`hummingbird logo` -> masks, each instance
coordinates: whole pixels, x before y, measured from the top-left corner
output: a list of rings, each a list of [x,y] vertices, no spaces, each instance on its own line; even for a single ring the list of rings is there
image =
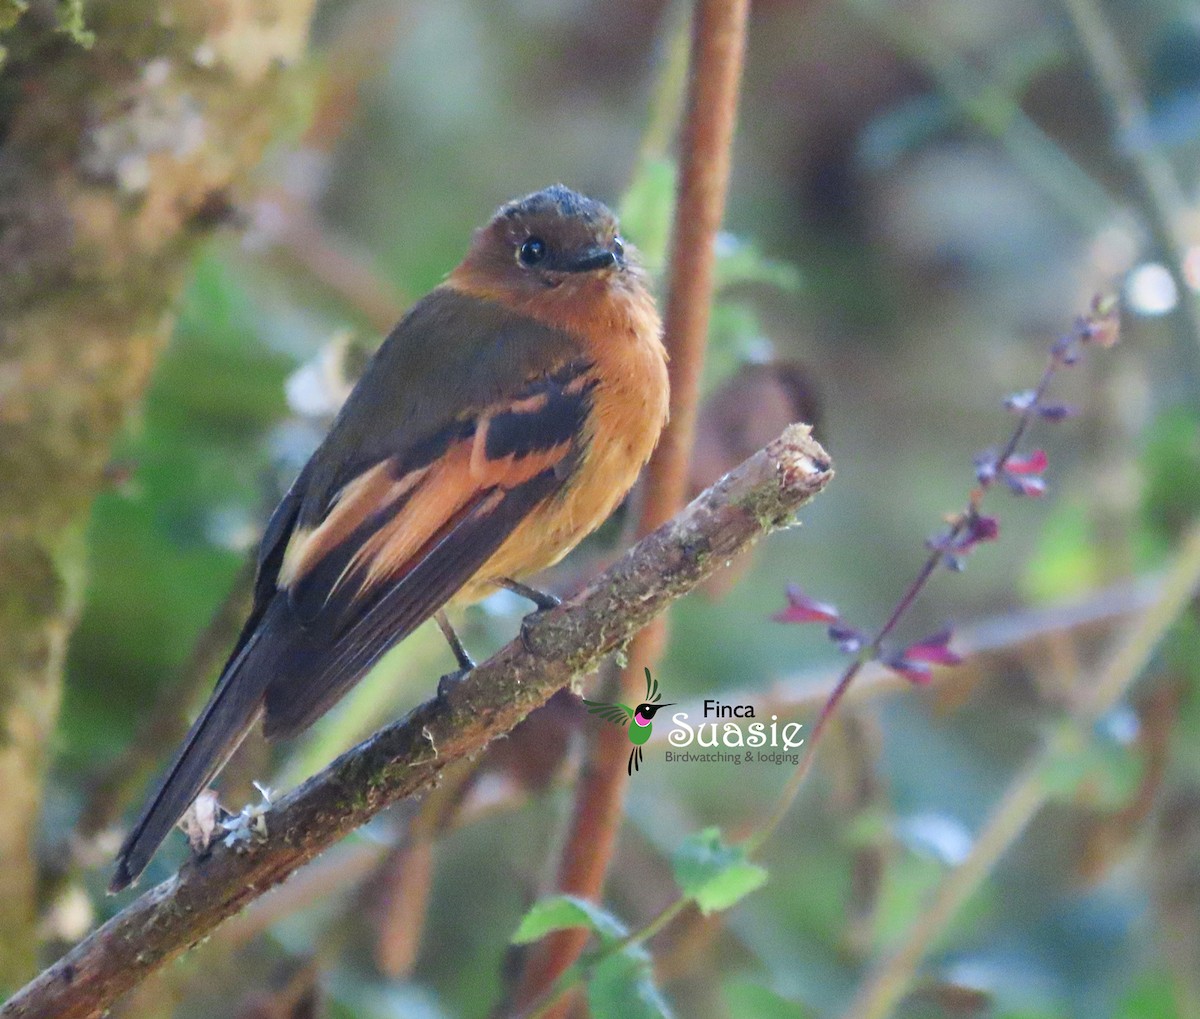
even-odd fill
[[[633,746],[626,771],[630,776],[638,769],[643,759],[642,745],[649,740],[652,730],[652,720],[658,711],[669,706],[673,706],[674,702],[658,703],[661,696],[656,682],[647,666],[645,670],[646,682],[646,698],[633,709],[622,703],[596,702],[584,699],[589,712],[617,725],[628,727],[628,737]]]

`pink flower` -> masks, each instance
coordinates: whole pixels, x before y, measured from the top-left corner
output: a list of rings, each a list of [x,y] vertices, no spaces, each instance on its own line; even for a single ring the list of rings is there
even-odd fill
[[[788,607],[771,617],[774,621],[788,623],[836,623],[839,619],[839,613],[836,607],[828,603],[818,601],[808,596],[797,585],[789,584],[787,590]]]

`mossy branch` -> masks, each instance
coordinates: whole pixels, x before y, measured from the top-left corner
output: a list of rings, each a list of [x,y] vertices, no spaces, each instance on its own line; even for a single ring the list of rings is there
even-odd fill
[[[219,843],[206,857],[188,862],[176,876],[149,891],[83,941],[0,1008],[4,1019],[80,1019],[102,1012],[123,993],[207,935],[222,922],[389,805],[431,785],[448,764],[478,753],[490,740],[512,729],[522,718],[573,679],[588,672],[670,604],[769,531],[787,524],[797,509],[825,487],[832,475],[829,459],[804,426],[791,426],[783,435],[701,495],[683,511],[647,537],[573,599],[531,621],[524,633],[471,673],[444,698],[427,701],[402,720],[380,731],[271,807],[265,814],[266,836],[256,845],[231,848]]]

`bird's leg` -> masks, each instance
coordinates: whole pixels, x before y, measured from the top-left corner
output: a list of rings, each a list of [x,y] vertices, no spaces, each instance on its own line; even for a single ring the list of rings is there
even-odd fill
[[[553,594],[541,591],[511,578],[498,578],[495,583],[534,603],[536,607],[535,612],[528,614],[522,619],[520,633],[523,645],[527,651],[534,654],[534,649],[529,639],[528,632],[529,623],[540,613],[561,605],[561,599]]]
[[[555,595],[537,589],[511,578],[497,578],[497,584],[534,603],[538,611],[545,611],[561,605],[561,599]]]
[[[443,675],[439,681],[438,688],[438,699],[443,698],[449,693],[453,686],[475,667],[475,663],[452,626],[443,610],[438,610],[434,617],[440,629],[447,641],[459,665],[459,669],[454,672]]]

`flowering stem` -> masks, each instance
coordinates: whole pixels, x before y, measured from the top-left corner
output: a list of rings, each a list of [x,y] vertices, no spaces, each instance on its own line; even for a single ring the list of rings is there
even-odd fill
[[[811,770],[817,749],[828,723],[854,680],[866,664],[880,656],[884,643],[911,608],[950,552],[976,522],[983,497],[1013,458],[1034,419],[1054,377],[1060,369],[1073,362],[1074,342],[1087,342],[1096,326],[1096,321],[1084,319],[1077,323],[1075,332],[1055,341],[1037,385],[1023,405],[1011,434],[987,473],[980,473],[979,483],[970,494],[967,509],[956,517],[945,533],[932,543],[932,552],[900,598],[886,621],[847,666],[820,711],[801,758],[764,823],[744,841],[749,852],[756,852],[785,818]],[[1113,313],[1097,304],[1095,314],[1103,318]]]
[[[848,1019],[880,1019],[891,1014],[912,981],[916,969],[934,941],[996,865],[998,860],[1044,805],[1051,791],[1046,776],[1064,756],[1076,756],[1082,743],[1089,738],[1095,721],[1113,708],[1145,668],[1157,646],[1200,587],[1200,521],[1194,522],[1163,584],[1159,598],[1146,608],[1127,636],[1121,640],[1072,721],[1059,731],[1019,770],[963,862],[947,874],[928,905],[914,921],[896,951],[872,968],[844,1015]]]

